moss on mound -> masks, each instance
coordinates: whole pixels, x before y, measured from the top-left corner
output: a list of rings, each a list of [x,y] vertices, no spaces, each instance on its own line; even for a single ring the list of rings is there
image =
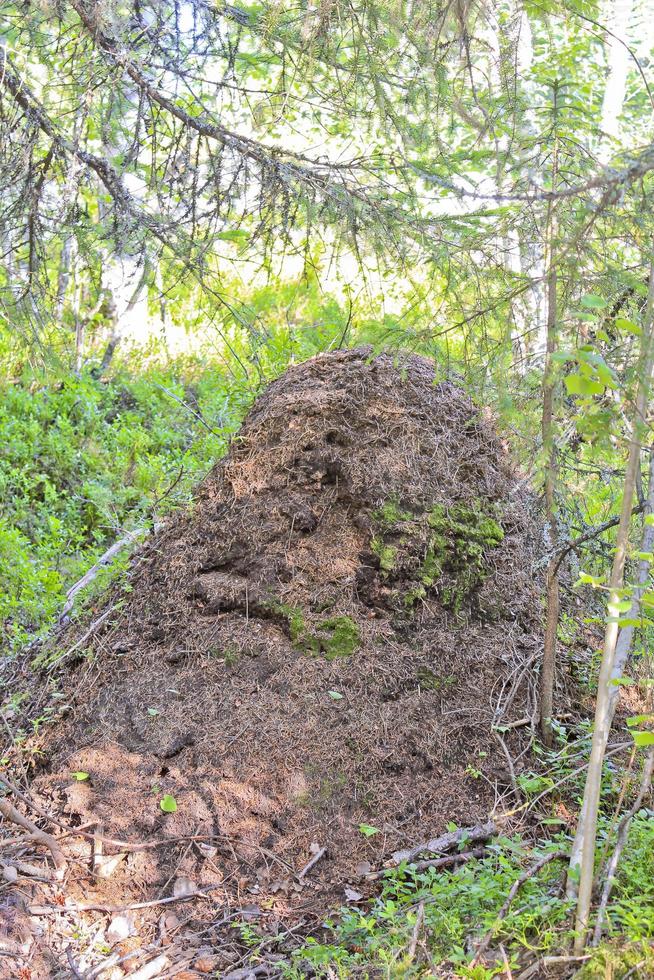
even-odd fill
[[[477,591],[489,574],[489,553],[504,541],[504,531],[495,516],[497,511],[479,498],[467,504],[455,503],[447,508],[443,503],[412,510],[401,508],[396,500],[389,499],[372,514],[375,531],[371,540],[371,550],[378,560],[380,575],[384,581],[396,585],[395,597],[400,599],[403,607],[410,610],[420,601],[431,595],[439,598],[444,607],[459,613],[473,602]]]

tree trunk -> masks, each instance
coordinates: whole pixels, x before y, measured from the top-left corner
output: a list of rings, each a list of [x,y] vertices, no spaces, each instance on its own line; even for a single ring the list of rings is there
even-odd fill
[[[612,32],[608,39],[608,48],[607,63],[609,70],[606,82],[602,106],[602,120],[601,125],[603,136],[599,152],[600,159],[605,163],[609,160],[615,144],[619,142],[620,132],[619,118],[624,104],[629,65],[628,34],[634,6],[633,0],[612,0],[607,4],[608,24]]]
[[[555,497],[557,470],[557,449],[554,434],[554,383],[553,358],[557,344],[557,277],[555,241],[557,230],[555,204],[551,202],[548,209],[547,230],[547,341],[543,383],[542,406],[542,440],[545,459],[545,506],[549,540],[548,546],[552,554],[547,573],[546,606],[546,617],[540,689],[540,724],[543,741],[550,747],[553,738],[552,725],[553,699],[556,665],[556,650],[559,613],[559,563],[557,559],[558,532]],[[558,171],[558,142],[555,134],[552,169],[552,190],[556,190]],[[555,81],[553,96],[554,118],[556,124],[558,88]]]
[[[648,299],[639,369],[639,377],[628,457],[625,475],[620,522],[618,528],[615,555],[609,583],[608,613],[599,678],[591,752],[584,793],[584,820],[580,821],[571,858],[571,868],[580,851],[579,887],[575,927],[575,954],[581,953],[585,946],[593,888],[595,847],[603,762],[610,729],[612,683],[620,615],[619,606],[621,599],[634,493],[640,460],[641,443],[646,427],[646,417],[654,351],[653,335],[654,285],[654,260],[650,269]]]
[[[634,630],[631,625],[621,628],[618,636],[611,675],[611,686],[609,694],[609,712],[608,725],[611,726],[621,687],[613,683],[623,676],[631,652]],[[632,605],[627,615],[628,619],[638,619],[640,615],[641,598],[648,585],[651,567],[649,562],[643,559],[639,563],[636,584],[632,599]],[[578,828],[571,852],[570,867],[573,868],[580,865],[586,821],[586,808],[584,799],[578,821]],[[644,517],[654,512],[654,450],[650,450],[648,493],[643,511]],[[644,553],[651,552],[654,548],[654,525],[644,523],[640,549]],[[572,900],[578,896],[576,882],[569,876],[567,888],[567,897]]]

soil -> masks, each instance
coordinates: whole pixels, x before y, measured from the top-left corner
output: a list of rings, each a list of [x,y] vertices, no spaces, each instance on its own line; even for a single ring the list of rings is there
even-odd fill
[[[346,887],[367,895],[363,871],[381,866],[394,850],[436,836],[452,821],[461,826],[482,822],[509,799],[511,776],[503,747],[491,728],[532,714],[541,614],[538,561],[542,535],[536,511],[491,423],[453,382],[435,382],[432,364],[416,355],[399,360],[360,349],[322,355],[291,369],[260,396],[225,459],[208,475],[188,513],[174,516],[137,554],[123,588],[110,597],[116,607],[61,677],[61,716],[40,740],[41,759],[30,792],[70,827],[98,820],[105,836],[152,846],[130,851],[109,879],[85,883],[86,900],[123,904],[168,896],[179,877],[218,889],[193,912],[194,922],[216,920],[216,905],[285,924],[318,923],[327,910],[344,903]],[[520,757],[524,729],[516,727],[503,736],[513,758]],[[70,842],[71,854],[88,861],[88,842]],[[165,814],[159,805],[166,794],[174,798],[177,811]],[[298,876],[319,847],[326,852],[304,876]]]

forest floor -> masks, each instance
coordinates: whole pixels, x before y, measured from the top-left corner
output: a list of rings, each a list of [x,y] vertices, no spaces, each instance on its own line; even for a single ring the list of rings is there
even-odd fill
[[[50,723],[39,728],[10,762],[30,757],[29,786],[4,824],[5,877],[12,886],[0,906],[12,977],[111,977],[283,975],[289,947],[322,929],[330,911],[344,904],[358,915],[379,892],[381,873],[421,845],[457,828],[477,826],[477,839],[460,833],[435,848],[449,865],[486,859],[489,838],[531,832],[520,795],[535,766],[536,666],[540,648],[542,533],[537,509],[490,423],[453,383],[435,384],[430,362],[411,355],[399,361],[360,349],[320,356],[290,370],[258,399],[226,456],[203,483],[190,510],[172,517],[137,552],[128,571],[82,622],[75,621],[41,648],[29,710],[48,705]],[[55,844],[34,832],[30,843],[15,825],[23,817],[56,834]],[[560,691],[558,702],[567,717],[587,713]],[[426,852],[418,873],[440,859]],[[255,947],[260,965],[246,966]],[[49,849],[55,869],[42,862]]]

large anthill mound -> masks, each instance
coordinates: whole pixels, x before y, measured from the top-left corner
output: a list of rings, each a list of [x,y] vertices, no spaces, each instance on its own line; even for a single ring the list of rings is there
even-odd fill
[[[136,559],[131,574],[131,590],[93,638],[94,657],[78,664],[67,680],[71,712],[56,727],[36,789],[60,803],[62,815],[74,825],[99,818],[106,835],[136,841],[204,834],[219,849],[202,851],[183,842],[134,852],[112,881],[137,889],[140,898],[159,894],[173,874],[185,873],[199,885],[220,880],[244,903],[269,899],[280,909],[307,906],[307,887],[314,907],[339,901],[363,860],[378,866],[393,849],[438,834],[450,820],[465,825],[485,819],[508,785],[505,756],[491,728],[531,713],[531,675],[540,610],[533,566],[539,538],[500,440],[461,390],[450,382],[434,383],[433,366],[421,357],[396,360],[356,350],[321,356],[291,369],[259,398],[227,456],[207,478],[188,514],[173,517]],[[310,859],[312,841],[327,850],[299,887],[296,875]],[[166,815],[159,806],[164,793],[175,798],[177,811]],[[90,773],[84,781],[72,779],[75,771]]]

